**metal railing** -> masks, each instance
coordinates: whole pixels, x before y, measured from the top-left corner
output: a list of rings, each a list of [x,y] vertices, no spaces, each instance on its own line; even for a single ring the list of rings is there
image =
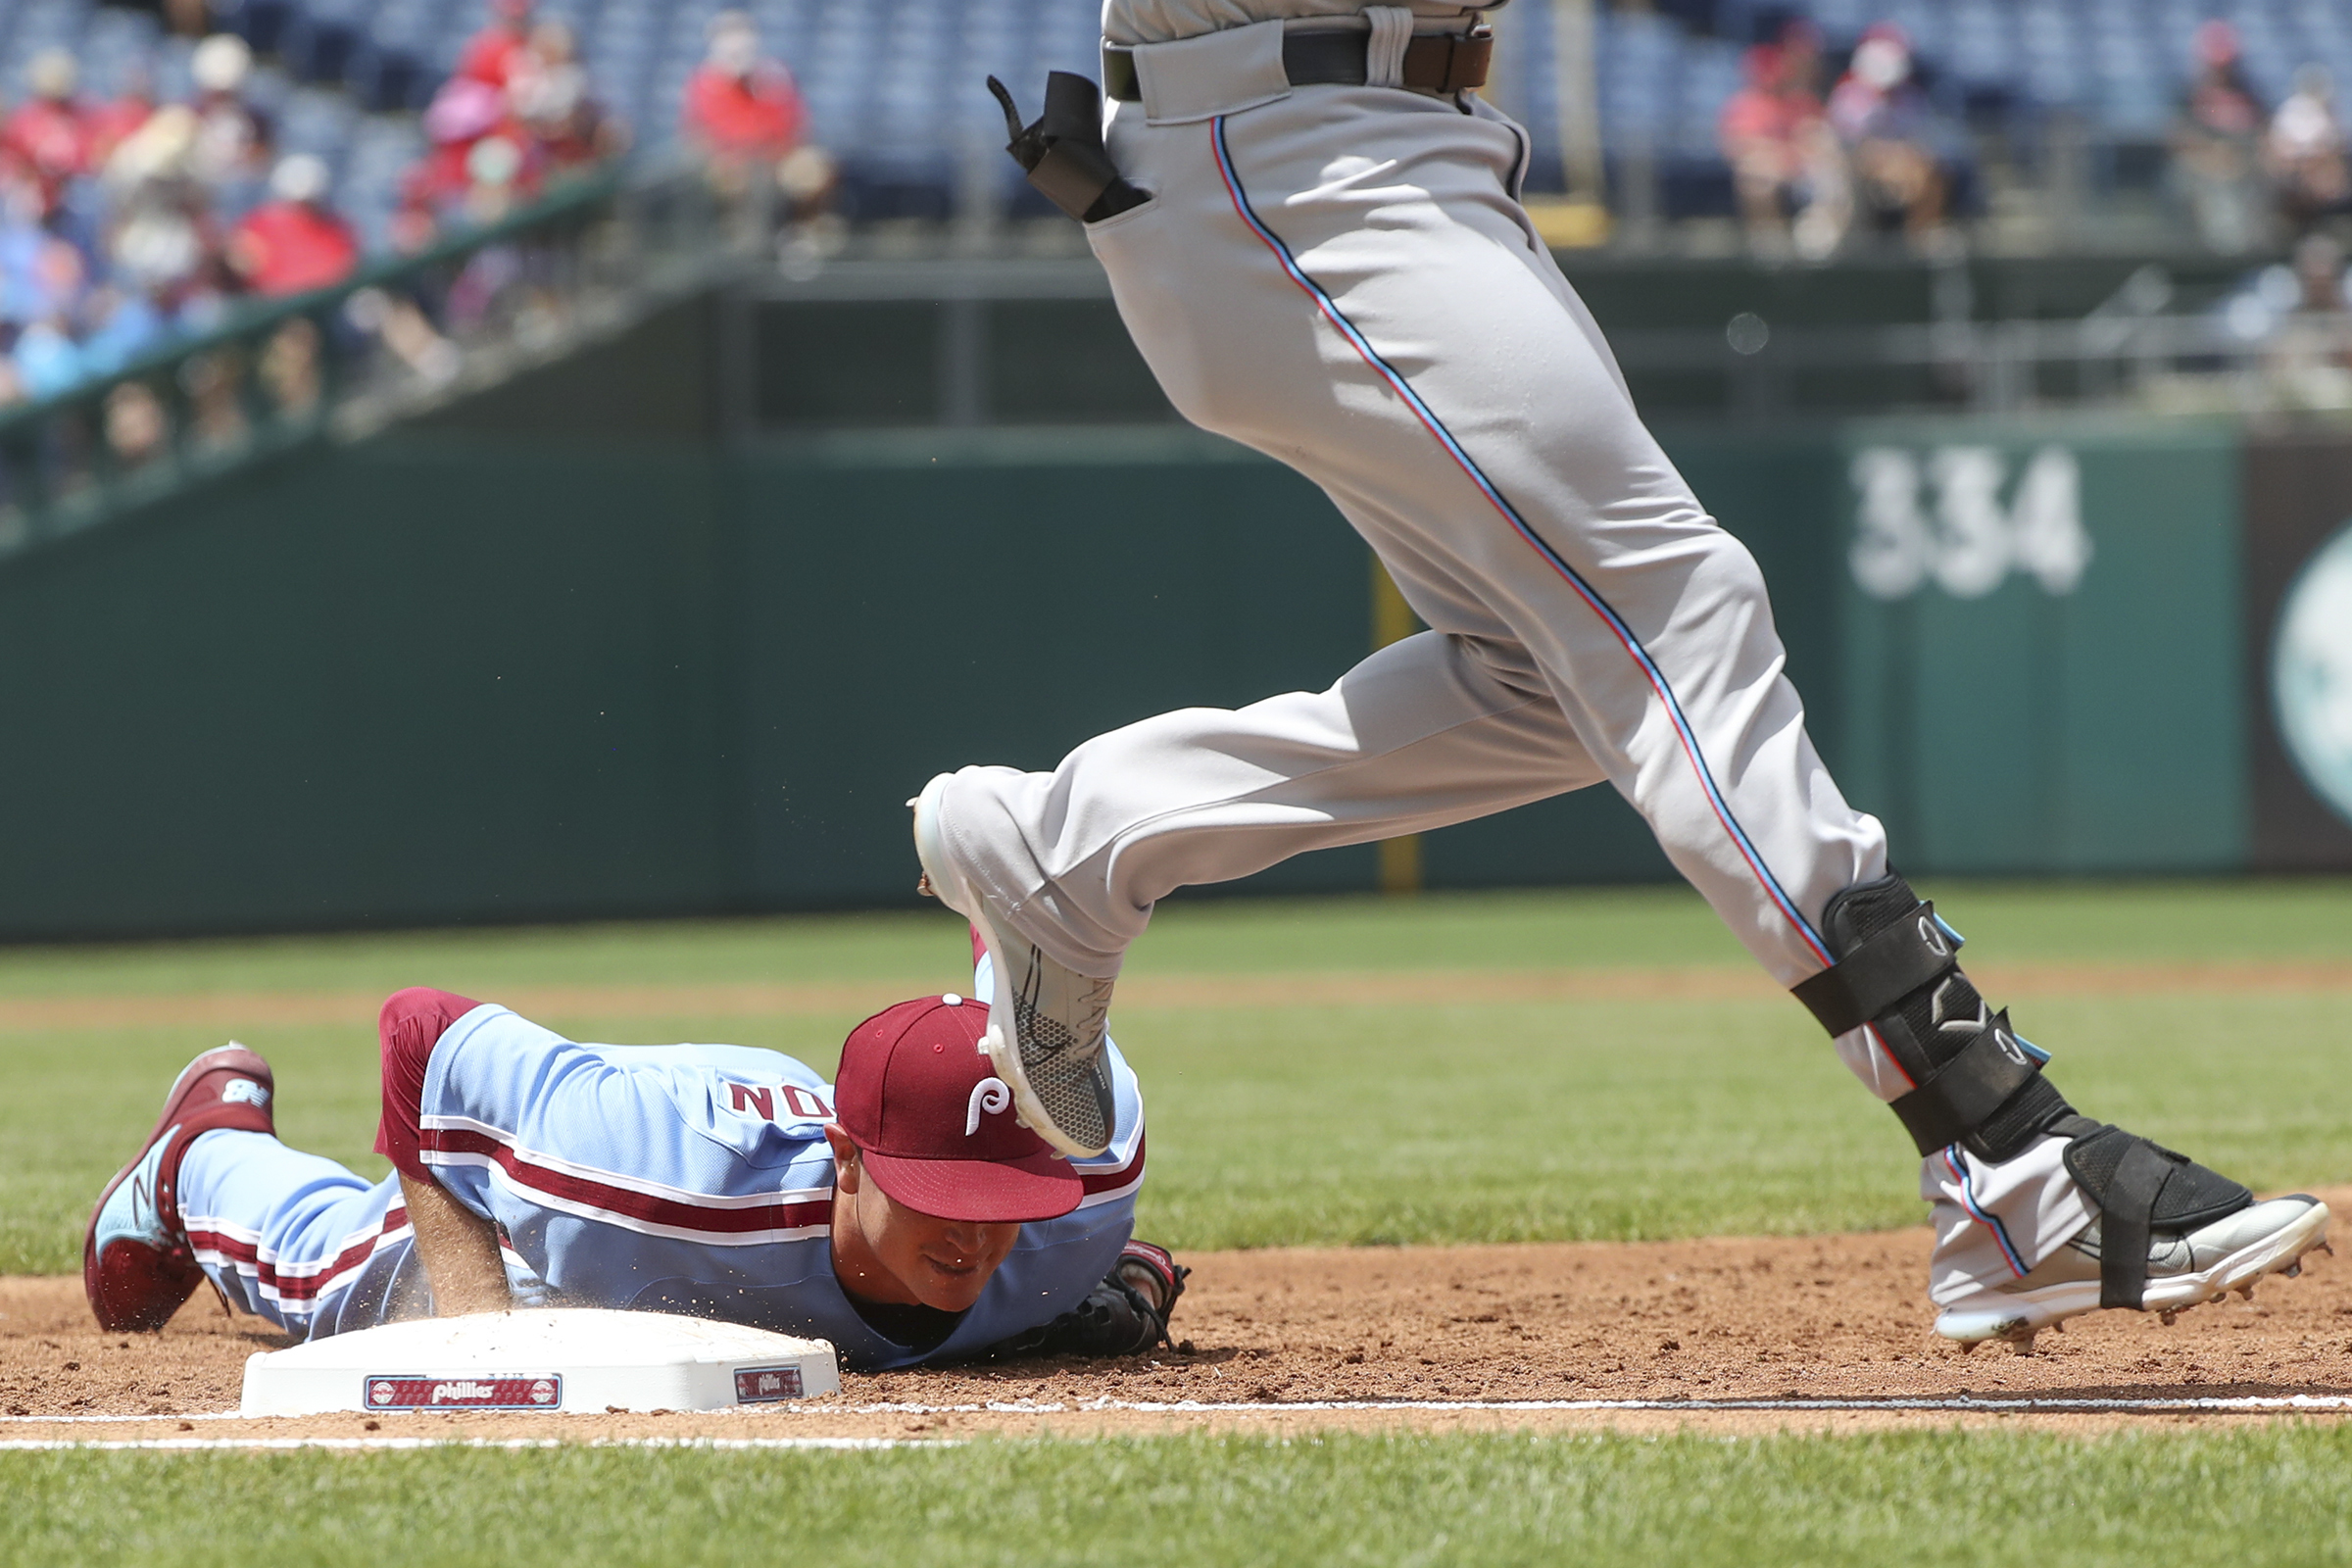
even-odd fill
[[[415,255],[374,263],[335,287],[274,302],[239,302],[217,329],[166,345],[114,373],[0,415],[0,557],[79,531],[137,506],[313,440],[352,439],[627,325],[653,308],[745,269],[769,243],[769,214],[723,202],[693,170],[634,171],[611,167],[579,176],[507,217],[457,233]]]
[[[1608,340],[1645,414],[1663,419],[1728,419],[1744,423],[1887,413],[2013,414],[2046,407],[2199,414],[2352,410],[2352,312],[2310,312],[2265,304],[2251,292],[2216,300],[2211,310],[2181,310],[2182,300],[2213,297],[2210,282],[2178,287],[2153,264],[2131,273],[2106,301],[2080,317],[2049,318],[1976,318],[1967,288],[1936,286],[1927,291],[1935,319],[1863,325],[1785,324],[1743,312],[1719,325],[1609,329]],[[907,357],[908,405],[929,401],[940,424],[1006,424],[984,391],[1000,379],[994,363],[1012,346],[997,313],[1021,310],[1019,331],[1035,337],[1041,306],[1095,307],[1109,300],[1108,280],[1090,257],[1049,259],[845,260],[808,276],[749,276],[731,295],[744,310],[887,306],[928,311],[929,352]],[[1088,354],[1070,355],[1072,380],[1057,404],[1077,422],[1095,422],[1084,377]],[[754,426],[748,392],[736,387],[737,422]],[[1068,326],[1099,334],[1104,323],[1073,312]],[[1136,410],[1140,423],[1174,419],[1172,409]]]
[[[1714,413],[1751,423],[1806,413],[1946,412],[2003,415],[2055,407],[2198,413],[2352,412],[2352,313],[2289,314],[2253,334],[2222,315],[2152,315],[2128,318],[2022,319],[1895,324],[1861,328],[1807,327],[1777,332],[1753,317],[1736,318],[1721,331],[1687,329],[1620,332],[1610,339],[1621,366],[1638,384],[1646,376],[1719,376],[1722,396],[1713,404],[1688,387],[1677,401],[1679,413]]]

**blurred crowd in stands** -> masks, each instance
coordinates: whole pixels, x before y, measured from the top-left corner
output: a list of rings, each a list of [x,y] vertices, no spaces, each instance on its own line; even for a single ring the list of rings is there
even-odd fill
[[[239,300],[289,297],[347,281],[369,260],[412,255],[502,218],[628,151],[635,137],[612,103],[631,104],[652,146],[677,139],[723,204],[762,224],[786,224],[786,270],[799,247],[839,245],[835,207],[879,220],[895,215],[876,195],[911,178],[944,214],[997,177],[1021,201],[1001,159],[968,164],[956,110],[885,150],[917,176],[866,151],[847,178],[811,135],[811,109],[749,14],[590,4],[541,15],[530,0],[490,0],[485,25],[450,55],[434,54],[390,99],[347,106],[397,131],[356,197],[349,155],[316,156],[290,110],[282,148],[268,105],[283,104],[298,53],[252,31],[273,54],[258,64],[241,34],[203,36],[181,71],[117,73],[92,59],[107,92],[86,92],[74,54],[57,48],[32,56],[0,108],[0,405],[57,394],[228,318]],[[1670,220],[1702,219],[1723,233],[1727,201],[1754,255],[1818,259],[1874,244],[1946,255],[1987,208],[1988,166],[2015,155],[2019,125],[2064,128],[2074,109],[2016,96],[1989,118],[1977,102],[1984,86],[1933,8],[1904,11],[1937,52],[1924,56],[1884,0],[1841,5],[1627,0],[1601,8],[1610,49],[1599,74],[1609,177],[1623,219],[1640,178],[1675,180],[1674,199],[1646,203]],[[2253,73],[2230,21],[2165,32],[2161,54],[2193,66],[2186,77],[2159,72],[2130,133],[2145,165],[2163,165],[2170,224],[2224,255],[2301,250],[2301,276],[2321,277],[2327,249],[2352,235],[2352,139],[2326,70],[2310,65],[2292,78],[2276,32],[2258,35]],[[811,70],[820,117],[848,141],[858,136],[830,61],[872,61],[917,84],[875,115],[892,124],[972,86],[962,54],[908,50],[954,22],[1047,62],[1053,39],[1091,53],[1095,10],[1015,0],[847,0],[847,7],[766,5],[760,16]],[[445,375],[477,299],[528,271],[512,253],[488,254],[459,287],[365,292],[336,326],[368,335],[427,375]],[[143,0],[189,37],[241,12],[226,0]],[[1535,6],[1520,25],[1531,84],[1557,83]],[[312,74],[304,92],[350,92],[345,80]],[[2054,189],[2052,140],[2034,176]]]
[[[1826,258],[1857,235],[1900,236],[1925,248],[1949,237],[1954,180],[1972,161],[1966,129],[1922,88],[1910,42],[1899,25],[1883,22],[1864,30],[1831,85],[1820,32],[1800,18],[1742,58],[1744,83],[1724,103],[1716,128],[1749,245],[1757,253]],[[2328,71],[2304,66],[2284,99],[2267,106],[2249,83],[2234,27],[2216,18],[2196,29],[2196,65],[2171,138],[2172,181],[2204,244],[2229,255],[2299,239],[2352,214],[2352,151]]]
[[[347,281],[363,265],[363,243],[353,223],[330,204],[331,170],[312,153],[277,154],[270,117],[246,97],[255,60],[241,37],[220,32],[195,45],[185,100],[159,103],[143,71],[110,99],[83,95],[74,55],[53,49],[31,61],[24,98],[0,116],[0,405],[39,399],[112,373],[150,352],[220,323],[238,297],[288,297]],[[395,256],[505,217],[565,178],[623,153],[630,129],[601,107],[565,23],[532,16],[531,0],[498,0],[489,24],[470,41],[420,116],[427,150],[404,174],[388,237]],[[791,75],[764,55],[753,21],[731,10],[710,21],[708,56],[687,86],[681,129],[722,194],[804,215],[821,210],[835,180],[832,161],[808,140],[808,113]],[[354,328],[377,334],[419,369],[445,364],[449,351],[416,300],[370,291],[348,316]]]
[[[0,400],[43,397],[131,361],[172,332],[209,326],[233,293],[294,290],[345,274],[359,253],[348,227],[320,205],[327,174],[317,159],[288,158],[272,169],[270,125],[243,97],[251,59],[241,39],[221,34],[199,45],[191,62],[195,88],[185,102],[157,104],[142,80],[111,101],[92,101],[79,93],[76,62],[62,50],[43,53],[27,69],[29,94],[0,121],[0,322],[8,353],[0,365]]]
[[[2352,171],[2348,171],[2346,130],[2336,107],[2328,72],[2308,64],[2295,74],[2292,91],[2274,107],[2265,105],[2246,77],[2235,33],[2227,22],[2215,20],[2199,28],[2197,74],[2183,106],[2174,144],[2180,182],[2201,236],[2218,251],[2242,253],[2278,238],[2300,239],[2352,211]]]

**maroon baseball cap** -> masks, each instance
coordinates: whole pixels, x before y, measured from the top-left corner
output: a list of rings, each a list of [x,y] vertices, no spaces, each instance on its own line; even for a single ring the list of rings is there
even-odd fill
[[[837,1122],[860,1151],[862,1166],[893,1200],[940,1218],[993,1223],[1054,1218],[1074,1210],[1083,1196],[1083,1182],[1065,1159],[1015,1118],[1010,1090],[997,1075],[980,1043],[989,1016],[986,1004],[951,994],[902,1002],[858,1025],[846,1039],[833,1094]]]

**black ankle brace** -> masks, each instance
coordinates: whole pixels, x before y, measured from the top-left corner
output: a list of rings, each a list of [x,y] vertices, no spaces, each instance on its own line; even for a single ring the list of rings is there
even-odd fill
[[[2102,1306],[2141,1308],[2146,1282],[2150,1243],[2155,1234],[2182,1235],[2240,1210],[2254,1200],[2249,1189],[2175,1152],[2121,1129],[2078,1115],[2068,1115],[2047,1130],[2070,1140],[2063,1158],[2067,1169],[2101,1213]]]
[[[2046,1055],[2015,1036],[2005,1011],[1992,1014],[1957,964],[1960,937],[1895,874],[1837,894],[1823,914],[1824,935],[1837,959],[1831,967],[1792,989],[1835,1038],[1867,1023],[1916,1087],[1891,1104],[1924,1156],[1954,1143],[1996,1164],[2017,1156],[2044,1133],[2068,1140],[2063,1156],[2067,1171],[2100,1213],[2101,1305],[2142,1309],[2153,1236],[2186,1234],[2253,1202],[2248,1189],[2142,1137],[2080,1116],[2040,1072]]]
[[[1836,894],[1824,913],[1824,934],[1837,961],[1792,990],[1834,1038],[1868,1024],[1915,1087],[1891,1104],[1923,1155],[1955,1143],[1995,1163],[2016,1156],[2053,1123],[2073,1112],[2061,1094],[2040,1075],[2045,1055],[2014,1034],[2005,1011],[1992,1014],[1957,963],[1961,939],[1895,873]]]

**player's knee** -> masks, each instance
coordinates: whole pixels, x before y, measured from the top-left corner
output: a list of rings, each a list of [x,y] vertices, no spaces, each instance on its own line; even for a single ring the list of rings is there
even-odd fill
[[[1726,601],[1761,606],[1768,602],[1768,587],[1760,565],[1747,546],[1736,536],[1718,527],[1709,535],[1709,553],[1705,575],[1717,596]]]
[[[1746,646],[1755,638],[1777,639],[1768,586],[1761,567],[1745,544],[1721,528],[1708,531],[1704,560],[1690,576],[1688,605],[1711,623],[1713,634],[1724,647]]]
[[[391,994],[379,1011],[379,1045],[386,1055],[427,1051],[456,1020],[479,1004],[471,1000],[432,988],[413,986]]]
[[[378,1012],[383,1112],[375,1147],[404,1174],[422,1181],[431,1179],[420,1153],[420,1112],[427,1068],[432,1052],[449,1027],[478,1004],[467,998],[426,987],[412,987],[392,994]]]

